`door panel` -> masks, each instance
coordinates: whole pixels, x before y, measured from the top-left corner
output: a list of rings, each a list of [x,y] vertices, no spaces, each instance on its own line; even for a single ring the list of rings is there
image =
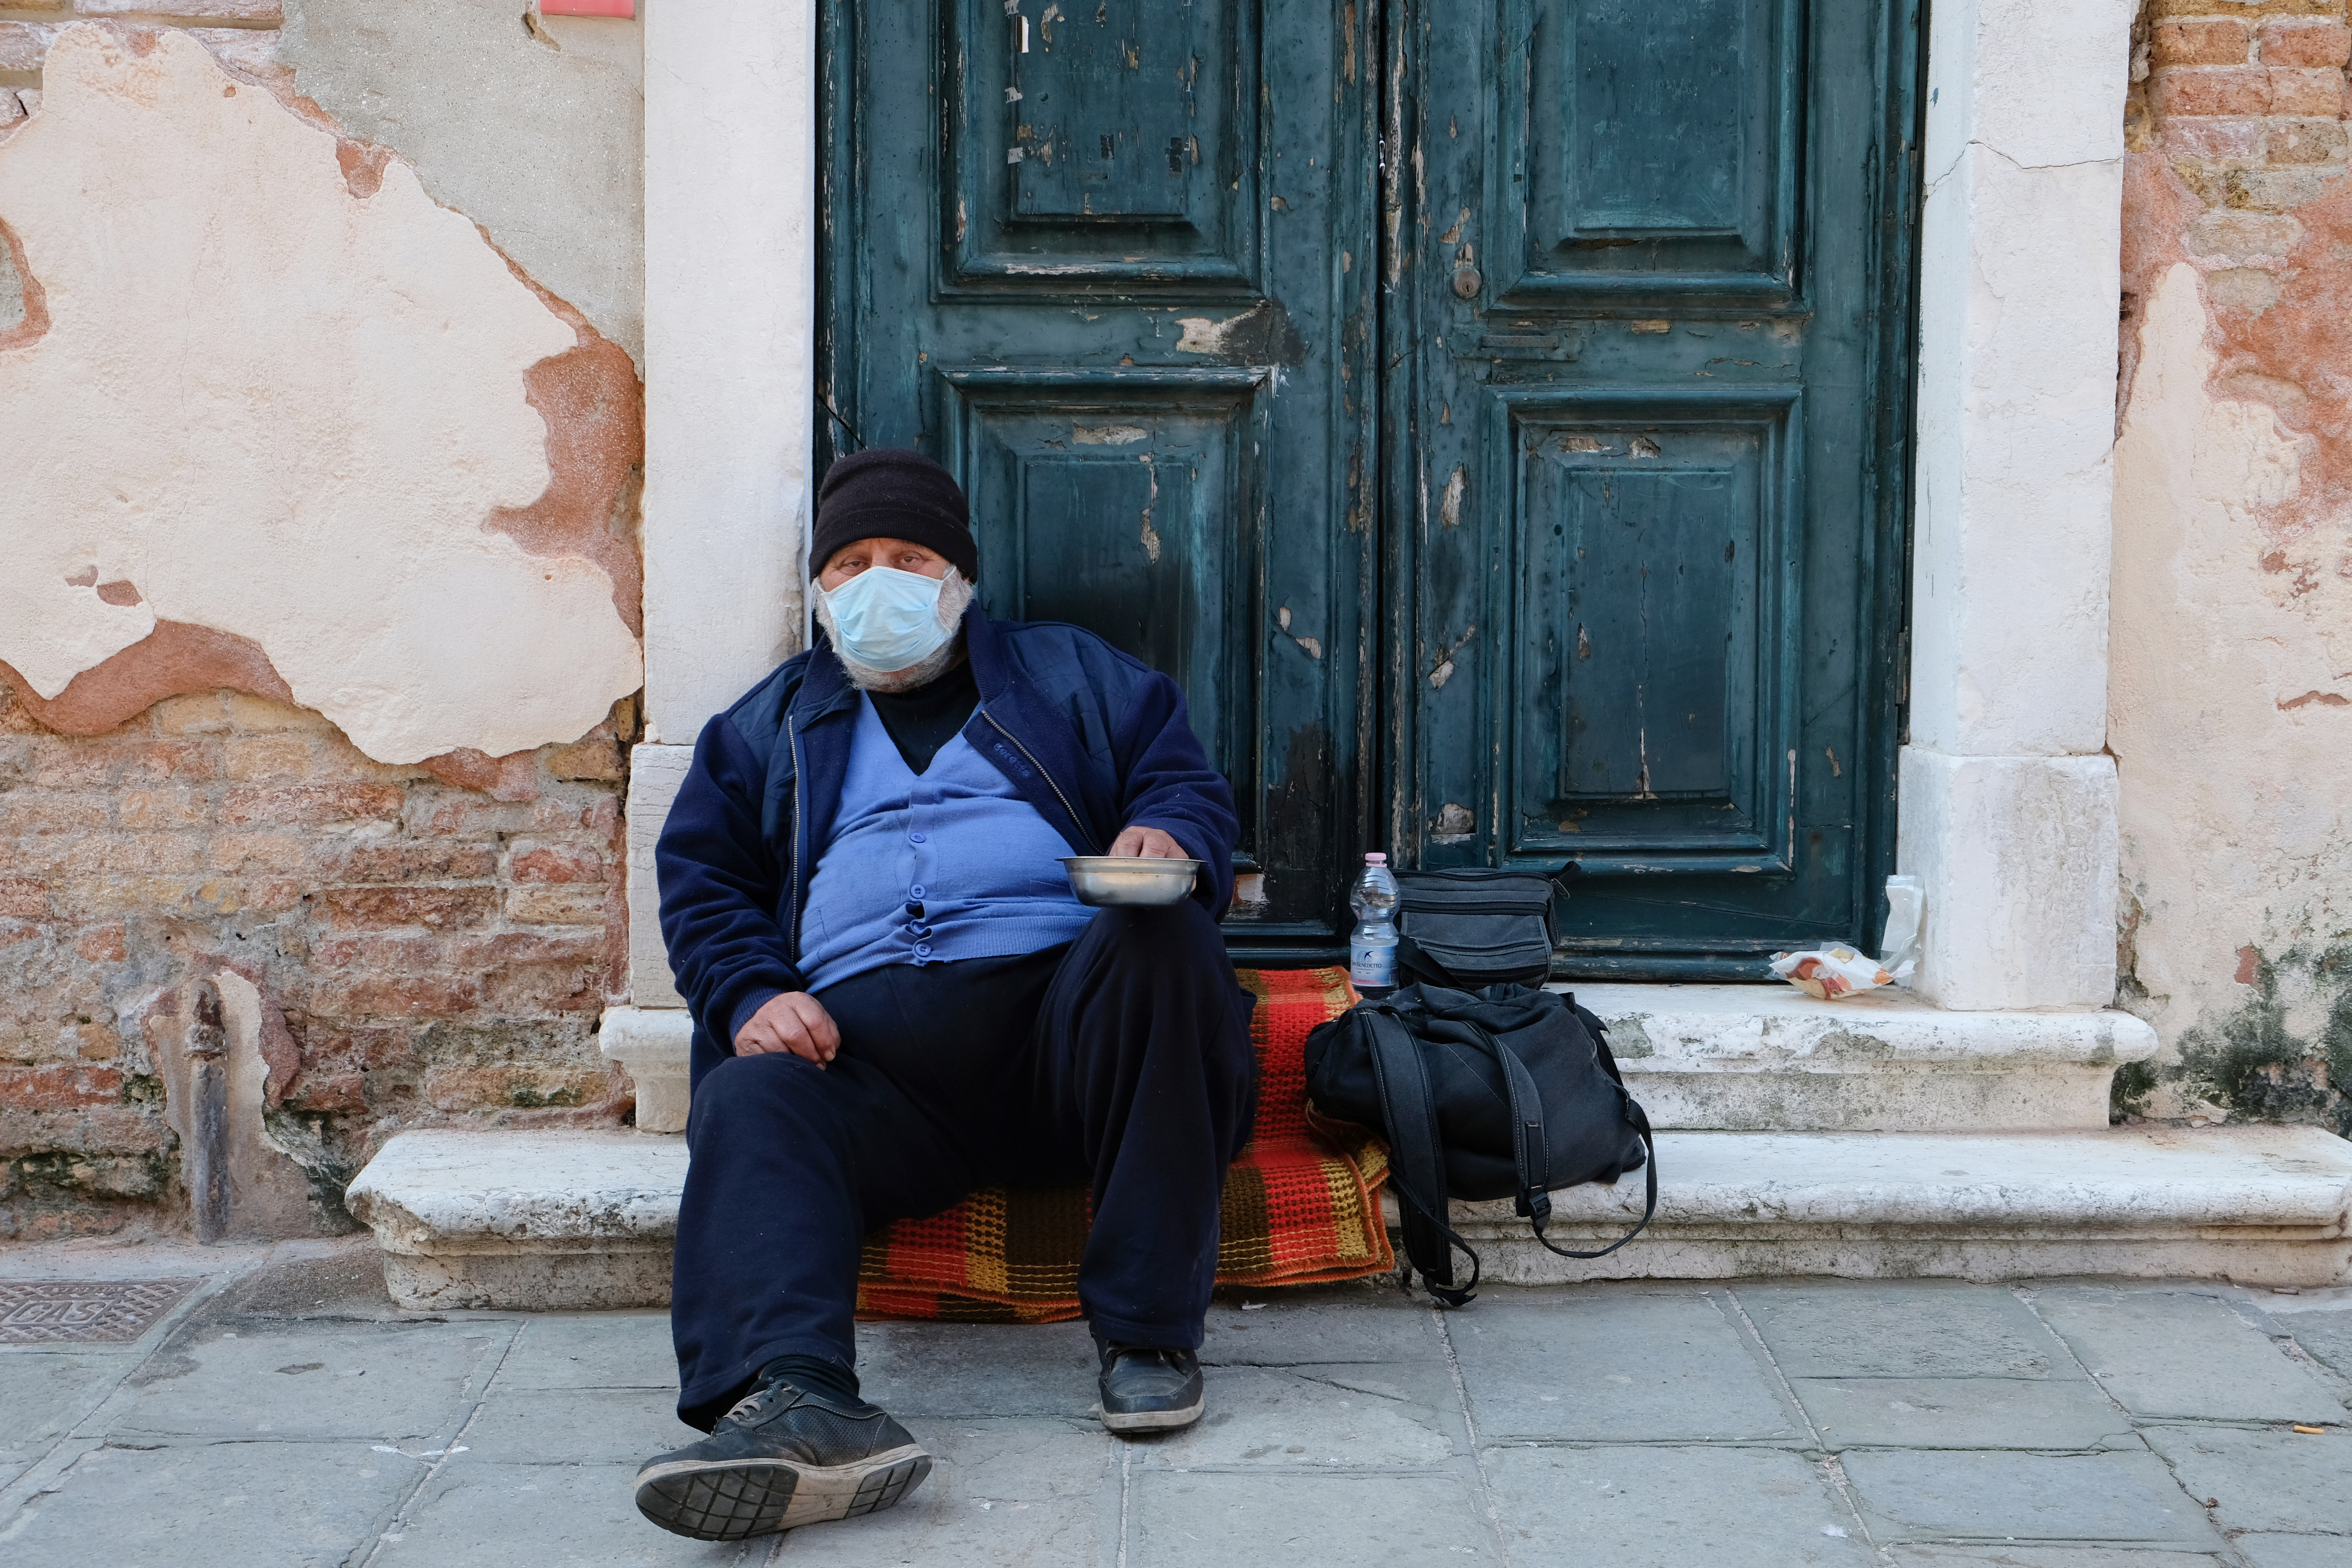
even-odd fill
[[[1266,715],[1243,640],[1227,635],[1249,616],[1248,588],[1263,569],[1254,497],[1246,491],[1254,407],[1264,376],[1249,370],[1123,372],[1113,385],[1094,375],[1062,382],[1021,372],[944,372],[954,411],[944,435],[968,491],[992,614],[1081,624],[1182,684],[1194,729],[1218,759],[1247,758]]]
[[[1795,265],[1795,177],[1801,157],[1797,106],[1804,77],[1801,4],[1788,0],[1504,0],[1499,21],[1505,36],[1525,40],[1496,81],[1494,121],[1500,134],[1486,204],[1517,267],[1493,279],[1510,303],[1588,299],[1604,306],[1624,304],[1638,293],[1659,299],[1734,293],[1761,301],[1787,299]]]
[[[1754,977],[1763,954],[1803,942],[1864,939],[1889,862],[1906,451],[1912,17],[1867,0],[1490,0],[1460,11],[1392,10],[1389,230],[1402,237],[1386,267],[1390,680],[1396,705],[1391,829],[1405,855],[1429,866],[1582,863],[1589,876],[1562,910],[1563,973]]]
[[[1517,663],[1495,723],[1515,738],[1508,796],[1512,855],[1652,859],[1663,854],[1737,872],[1788,872],[1785,770],[1788,708],[1775,658],[1791,608],[1765,563],[1784,558],[1797,496],[1789,455],[1800,404],[1792,395],[1567,398],[1547,389],[1507,388],[1491,393],[1508,424],[1495,442],[1514,458],[1508,535],[1523,547],[1510,578],[1519,586],[1496,633]]]
[[[1233,780],[1244,826],[1232,942],[1242,954],[1327,953],[1340,938],[1345,868],[1376,831],[1368,755],[1377,642],[1367,636],[1376,562],[1375,39],[1355,26],[1355,7],[1234,0],[823,1],[822,180],[827,258],[820,295],[820,392],[834,413],[818,461],[860,444],[925,449],[956,471],[971,498],[982,602],[993,616],[1075,621],[1178,679],[1213,761]]]
[[[953,241],[954,262],[942,280],[949,290],[1067,296],[1091,284],[1118,283],[1136,290],[1255,292],[1261,280],[1256,134],[1261,49],[1254,6],[1244,0],[1193,0],[1179,5],[1075,0],[1070,8],[1038,0],[1007,10],[1000,0],[940,0],[946,35],[935,47],[945,82],[949,205],[938,221]],[[902,63],[868,58],[874,81],[903,79]],[[896,124],[868,121],[878,152],[899,138]],[[867,5],[868,26],[898,35],[896,19]],[[905,131],[926,130],[909,114]]]

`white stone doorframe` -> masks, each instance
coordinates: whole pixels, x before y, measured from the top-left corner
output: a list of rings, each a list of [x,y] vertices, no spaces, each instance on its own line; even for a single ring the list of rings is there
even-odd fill
[[[2117,844],[2116,772],[2105,743],[2124,106],[2134,0],[1937,0],[1931,25],[1921,280],[1910,734],[1900,761],[1899,863],[1927,881],[1928,925],[1918,989],[1948,1009],[2100,1008],[2113,997]],[[813,420],[816,35],[814,0],[717,0],[646,8],[646,743],[636,749],[628,816],[633,1000],[637,1008],[677,1008],[655,919],[651,848],[698,727],[802,642]],[[629,1028],[614,1019],[607,1046],[644,1057]],[[675,1026],[646,1032],[675,1049]]]
[[[1921,267],[1909,732],[1898,774],[1899,866],[1925,879],[1928,916],[1918,990],[1948,1009],[2101,1008],[2114,998],[2118,842],[2116,773],[2105,743],[2113,449],[2116,401],[2124,106],[2135,0],[1937,0],[1930,26]]]

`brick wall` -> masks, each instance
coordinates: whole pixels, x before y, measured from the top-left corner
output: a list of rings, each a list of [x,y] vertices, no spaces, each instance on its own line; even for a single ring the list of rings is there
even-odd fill
[[[625,970],[621,806],[632,702],[584,740],[479,769],[479,789],[368,760],[316,714],[232,691],[171,699],[111,733],[83,739],[46,732],[0,684],[0,1241],[184,1222],[176,1147],[164,1121],[160,1037],[178,1018],[151,1012],[210,964],[232,963],[282,1013],[294,1071],[276,1063],[271,1088],[282,1132],[325,1152],[329,1176],[352,1173],[391,1131],[426,1123],[617,1123],[628,1115],[625,1081],[598,1058],[593,1030]]]
[[[2137,31],[2130,132],[2135,151],[2159,151],[2210,208],[2258,213],[2285,211],[2314,198],[2345,171],[2346,58],[2352,45],[2344,0],[2260,0],[2247,5],[2221,0],[2154,0],[2145,7]]]

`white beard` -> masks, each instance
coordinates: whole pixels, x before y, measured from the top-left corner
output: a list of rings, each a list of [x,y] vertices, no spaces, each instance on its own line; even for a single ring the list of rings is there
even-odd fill
[[[852,659],[841,652],[841,639],[827,599],[821,589],[815,592],[814,615],[854,687],[866,691],[898,692],[921,689],[948,670],[962,654],[961,632],[915,665],[895,671],[883,671]],[[936,612],[942,626],[957,629],[975,594],[974,585],[951,566],[943,580]]]

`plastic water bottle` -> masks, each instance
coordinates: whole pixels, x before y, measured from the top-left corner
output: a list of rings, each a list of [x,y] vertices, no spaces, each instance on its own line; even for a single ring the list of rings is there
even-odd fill
[[[1364,869],[1350,892],[1350,905],[1359,921],[1350,937],[1350,980],[1359,993],[1370,996],[1385,994],[1396,985],[1396,955],[1398,937],[1393,916],[1400,897],[1397,884],[1383,853],[1367,853]]]

